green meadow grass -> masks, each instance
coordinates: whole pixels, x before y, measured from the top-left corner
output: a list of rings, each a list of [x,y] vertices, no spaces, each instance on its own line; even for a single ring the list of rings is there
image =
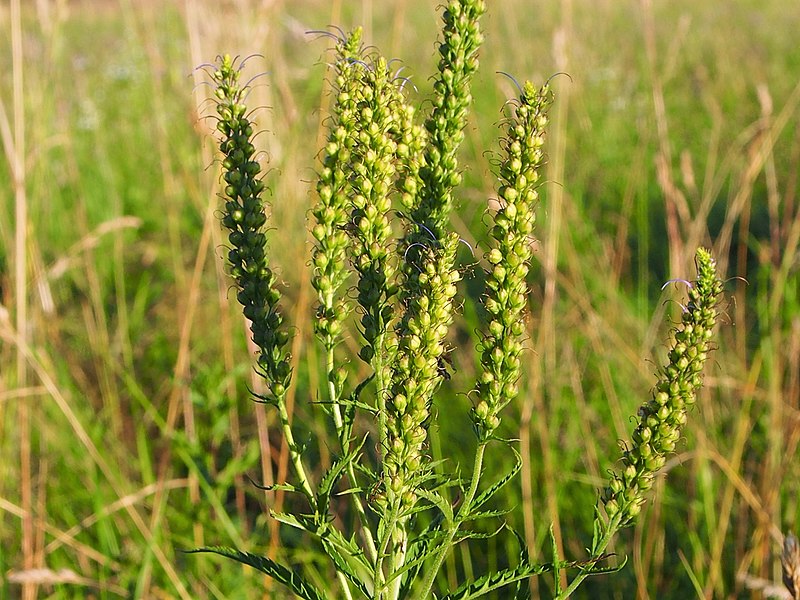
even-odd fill
[[[281,446],[274,415],[250,401],[252,358],[223,260],[227,249],[217,221],[219,179],[205,87],[196,84],[193,68],[220,53],[250,55],[249,74],[267,73],[252,92],[272,202],[271,255],[285,281],[298,384],[290,405],[309,442],[323,426],[309,404],[323,374],[313,337],[306,225],[326,108],[326,41],[304,31],[364,24],[367,42],[402,60],[423,101],[435,66],[436,1],[255,3],[24,2],[17,22],[13,1],[0,7],[0,132],[5,156],[0,168],[0,598],[144,597],[153,598],[283,598],[283,591],[251,571],[215,558],[181,552],[202,545],[233,545],[308,566],[320,588],[329,585],[330,573],[296,531],[277,527],[265,514],[291,501],[251,485],[286,478],[287,450]],[[516,90],[498,70],[541,83],[552,75],[555,94],[531,283],[528,353],[519,397],[502,433],[521,440],[523,472],[496,502],[518,506],[506,519],[524,534],[537,560],[549,560],[547,530],[552,523],[562,554],[579,561],[591,541],[591,506],[633,425],[630,416],[647,396],[683,291],[665,280],[692,276],[691,259],[697,244],[712,246],[727,279],[725,317],[706,381],[681,443],[637,524],[618,538],[612,551],[630,560],[621,573],[587,581],[576,598],[750,598],[745,586],[781,581],[777,556],[783,531],[798,530],[800,411],[800,216],[798,192],[800,72],[800,7],[788,0],[561,3],[509,0],[489,7],[472,111],[461,156],[465,177],[453,226],[480,253],[486,247],[481,220],[496,183],[491,166],[501,106]],[[467,279],[453,343],[455,374],[434,410],[448,415],[430,443],[433,456],[463,461],[472,452],[467,399],[454,393],[474,382],[478,281]],[[484,553],[458,554],[444,569],[453,585],[465,573],[500,566],[518,550],[489,540]],[[332,460],[330,447],[309,446],[321,472]],[[534,597],[550,598],[553,582],[534,580]],[[57,584],[30,569],[68,570]],[[27,208],[26,236],[17,236],[19,207]],[[14,163],[24,165],[18,186],[11,177]]]

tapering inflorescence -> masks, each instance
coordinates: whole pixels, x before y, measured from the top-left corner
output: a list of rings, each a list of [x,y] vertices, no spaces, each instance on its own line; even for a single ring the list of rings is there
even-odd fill
[[[534,209],[538,199],[537,189],[539,177],[538,171],[543,159],[544,130],[547,124],[547,109],[551,101],[551,93],[547,85],[538,90],[529,82],[525,82],[508,123],[500,170],[499,207],[494,217],[494,225],[490,232],[495,244],[486,257],[490,265],[486,280],[487,290],[484,304],[490,318],[488,331],[481,344],[481,360],[482,372],[477,387],[477,403],[471,411],[471,417],[482,439],[490,437],[500,423],[499,412],[518,394],[517,381],[520,375],[520,357],[523,347],[524,325],[522,317],[526,306],[528,291],[526,280],[532,251],[532,233],[535,217]]]
[[[264,230],[266,218],[262,196],[264,185],[259,176],[261,168],[255,157],[255,148],[252,143],[253,129],[244,101],[248,88],[241,85],[239,78],[241,65],[227,55],[220,59],[212,75],[216,88],[218,122],[216,127],[221,133],[220,149],[223,154],[223,177],[226,184],[224,190],[225,199],[222,223],[229,231],[231,275],[236,280],[238,291],[237,297],[243,308],[244,315],[249,319],[254,342],[259,349],[258,366],[265,376],[268,391],[267,400],[273,402],[285,395],[291,376],[289,357],[285,348],[290,335],[282,326],[282,318],[278,308],[280,297],[276,284],[276,276],[269,267],[265,253],[266,241]]]
[[[366,345],[362,347],[361,358],[381,370],[387,350],[385,335],[393,318],[394,311],[392,301],[396,291],[394,280],[396,265],[394,258],[393,234],[390,220],[392,205],[390,191],[394,188],[397,144],[392,133],[394,126],[394,115],[391,105],[396,93],[386,60],[381,56],[368,63],[353,60],[349,68],[358,70],[360,85],[358,92],[356,121],[358,126],[350,164],[352,189],[350,217],[348,227],[353,239],[353,265],[358,276],[357,299],[362,308],[361,329]],[[373,364],[373,358],[377,353],[378,361]]]
[[[438,241],[419,242],[406,248],[406,261],[401,287],[405,313],[397,327],[398,349],[393,368],[387,405],[389,434],[384,466],[387,477],[387,496],[390,500],[399,494],[404,505],[412,505],[416,498],[414,487],[425,478],[429,468],[424,446],[427,440],[427,428],[433,395],[442,378],[441,360],[445,351],[445,339],[453,319],[453,302],[461,275],[453,266],[460,241],[457,235],[451,234]]]
[[[356,142],[358,99],[361,82],[361,68],[354,63],[360,54],[361,30],[357,29],[347,37],[337,40],[336,50],[335,79],[336,96],[328,128],[329,132],[317,185],[318,204],[312,209],[316,222],[312,229],[312,234],[316,242],[312,258],[314,270],[312,285],[317,290],[319,303],[314,324],[315,330],[326,349],[331,350],[340,340],[349,308],[346,296],[340,292],[348,278],[347,259],[348,238],[346,228],[350,218],[350,165],[353,147]]]
[[[483,0],[451,0],[445,5],[443,39],[439,47],[440,61],[434,84],[434,107],[425,125],[430,138],[425,154],[425,165],[420,173],[424,182],[424,189],[418,209],[411,214],[412,220],[426,226],[437,239],[445,233],[452,205],[452,190],[461,180],[456,153],[464,137],[463,132],[471,99],[471,78],[478,67],[478,52],[483,40],[478,21],[487,8]]]
[[[668,454],[674,451],[687,419],[687,410],[695,403],[697,391],[702,384],[702,372],[711,347],[712,331],[717,319],[717,302],[722,290],[722,284],[716,271],[716,262],[707,249],[699,248],[696,254],[697,279],[689,285],[689,303],[684,307],[681,322],[674,334],[674,343],[669,353],[669,362],[661,371],[652,399],[639,409],[637,426],[633,433],[631,446],[623,454],[621,467],[612,474],[609,484],[602,496],[602,503],[609,521],[621,527],[631,523],[639,513],[645,500],[644,494],[651,488],[656,472],[664,466]]]

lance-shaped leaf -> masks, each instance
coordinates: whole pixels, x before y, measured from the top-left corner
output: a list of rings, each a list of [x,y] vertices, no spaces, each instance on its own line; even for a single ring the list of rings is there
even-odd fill
[[[326,600],[327,597],[308,582],[298,573],[283,566],[268,558],[259,556],[222,546],[216,546],[192,550],[188,553],[214,553],[232,559],[261,571],[289,588],[298,596],[304,600]]]

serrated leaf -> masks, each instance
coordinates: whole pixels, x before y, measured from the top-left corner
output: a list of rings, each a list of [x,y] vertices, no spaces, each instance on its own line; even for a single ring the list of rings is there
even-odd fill
[[[472,512],[460,520],[463,522],[476,521],[486,519],[501,517],[507,515],[512,509],[498,509],[496,510],[491,510]]]
[[[289,588],[298,596],[304,600],[326,600],[325,596],[298,573],[268,558],[255,555],[226,547],[217,546],[196,549],[188,551],[188,553],[214,553],[232,559],[261,571]]]
[[[616,555],[612,553],[606,553],[585,561],[575,561],[567,563],[562,563],[562,567],[571,568],[579,568],[587,575],[600,575],[616,573],[623,569],[627,563],[627,556],[623,558],[621,564],[610,567],[599,567],[593,566],[600,562]]]
[[[433,505],[439,509],[447,523],[452,523],[454,515],[452,505],[442,495],[437,492],[418,488],[417,493]]]
[[[356,416],[356,403],[348,403],[344,405],[343,417],[342,424],[343,422],[342,431],[342,439],[346,440],[349,439],[352,434]]]
[[[530,568],[530,557],[526,543],[522,535],[515,529],[511,527],[508,527],[516,538],[520,547],[519,562],[520,567],[526,568]],[[517,582],[516,589],[514,596],[514,600],[531,600],[531,587],[526,580],[521,580]]]
[[[411,542],[409,549],[407,560],[402,571],[407,571],[401,585],[399,597],[406,598],[409,592],[411,587],[416,579],[422,566],[427,558],[435,553],[438,549],[433,545],[436,540],[442,537],[441,527],[444,517],[443,513],[437,513],[421,534]]]
[[[353,570],[350,564],[343,557],[334,544],[322,537],[322,542],[324,546],[325,552],[335,565],[337,571],[345,575],[349,581],[355,585],[362,593],[366,598],[372,595],[357,573]]]
[[[280,522],[315,535],[317,535],[317,526],[313,519],[300,515],[295,515],[287,513],[279,513],[274,511],[270,511],[270,516]]]
[[[442,600],[469,600],[483,596],[490,592],[498,590],[518,581],[528,578],[532,576],[541,574],[543,567],[532,565],[527,568],[510,569],[488,574],[472,582],[465,583],[454,592],[444,597]]]
[[[493,485],[478,496],[473,502],[470,508],[474,509],[478,508],[490,499],[512,479],[515,477],[520,470],[522,465],[522,461],[520,455],[514,450],[516,460],[515,464],[507,474]]]
[[[462,541],[469,539],[489,539],[497,535],[505,528],[505,524],[502,524],[499,528],[492,532],[487,532],[465,531],[459,534],[454,537],[454,544],[458,544]]]
[[[353,461],[363,446],[366,440],[366,435],[360,443],[344,456],[336,459],[322,477],[319,484],[316,504],[318,512],[327,511],[329,506],[331,491],[343,474],[349,463]]]
[[[593,523],[593,536],[590,554],[594,554],[603,536],[603,531],[605,527],[603,518],[600,512],[599,501],[595,508],[595,517]]]

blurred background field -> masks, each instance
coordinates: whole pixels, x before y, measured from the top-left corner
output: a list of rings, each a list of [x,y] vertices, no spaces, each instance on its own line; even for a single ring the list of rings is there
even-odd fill
[[[272,482],[286,477],[287,457],[270,412],[247,397],[254,382],[244,325],[224,271],[224,240],[215,216],[219,184],[207,87],[195,67],[225,52],[249,57],[247,72],[257,76],[250,102],[257,110],[272,205],[271,254],[286,284],[284,305],[294,329],[297,386],[292,409],[321,471],[330,461],[330,448],[312,442],[325,426],[313,404],[321,370],[313,342],[306,221],[327,104],[326,39],[306,31],[364,25],[367,41],[402,62],[424,110],[439,23],[436,0],[247,1],[13,0],[0,4],[0,359],[0,598],[283,598],[285,594],[253,572],[215,557],[183,554],[183,550],[207,544],[234,545],[307,566],[321,587],[331,584],[323,563],[293,531],[279,530],[264,514],[291,499],[257,490],[247,479]],[[613,551],[629,560],[622,573],[589,581],[578,594],[585,598],[758,598],[781,577],[777,560],[782,534],[800,528],[800,286],[800,169],[800,4],[791,0],[669,0],[508,0],[490,3],[472,114],[461,156],[466,174],[453,227],[481,253],[486,205],[493,193],[492,157],[503,103],[516,89],[498,70],[541,84],[551,76],[555,94],[532,277],[530,340],[523,391],[506,420],[506,435],[520,439],[524,471],[498,502],[517,506],[506,520],[524,534],[537,561],[550,560],[547,530],[552,522],[562,554],[579,561],[590,543],[593,501],[632,426],[630,417],[647,397],[684,289],[665,281],[694,275],[690,260],[698,244],[712,245],[726,279],[725,314],[704,389],[686,427],[686,438],[636,525],[619,538]],[[436,402],[441,424],[430,450],[454,463],[469,456],[472,442],[464,393],[473,383],[479,283],[467,279],[461,319],[452,339],[456,372]],[[451,580],[516,557],[515,541],[499,537],[477,552],[455,556],[444,573]],[[553,583],[534,581],[534,596],[549,598]],[[499,471],[507,453],[497,452],[487,468]]]

